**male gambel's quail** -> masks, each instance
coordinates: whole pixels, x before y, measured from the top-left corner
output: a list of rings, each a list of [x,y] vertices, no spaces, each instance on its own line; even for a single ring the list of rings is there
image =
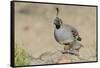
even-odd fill
[[[63,22],[58,16],[58,12],[59,12],[58,8],[56,8],[57,12],[57,15],[55,19],[54,20],[55,27],[54,32],[54,36],[56,41],[61,44],[64,45],[65,45],[64,50],[63,54],[64,53],[67,53],[75,55],[79,55],[78,52],[79,54],[79,49],[83,46],[77,41],[81,41],[81,37],[80,39],[79,34],[77,30],[73,27],[71,25],[65,24]]]

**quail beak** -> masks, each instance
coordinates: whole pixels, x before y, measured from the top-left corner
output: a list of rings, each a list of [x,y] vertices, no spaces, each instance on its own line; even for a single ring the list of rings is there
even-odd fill
[[[55,21],[53,24],[56,25]]]
[[[56,25],[61,25],[59,23],[55,22],[53,23]]]
[[[55,22],[54,24],[55,26],[59,25],[59,24]]]

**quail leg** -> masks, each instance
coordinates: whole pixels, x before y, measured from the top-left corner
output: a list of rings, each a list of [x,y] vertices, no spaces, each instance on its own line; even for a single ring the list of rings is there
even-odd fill
[[[66,53],[70,53],[70,49],[72,48],[72,45],[65,45],[64,48],[64,52],[61,53],[65,54]]]

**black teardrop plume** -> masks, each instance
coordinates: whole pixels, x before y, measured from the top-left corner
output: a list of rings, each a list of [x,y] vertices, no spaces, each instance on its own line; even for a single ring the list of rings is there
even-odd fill
[[[58,16],[59,10],[60,9],[56,8],[57,14],[56,16]]]

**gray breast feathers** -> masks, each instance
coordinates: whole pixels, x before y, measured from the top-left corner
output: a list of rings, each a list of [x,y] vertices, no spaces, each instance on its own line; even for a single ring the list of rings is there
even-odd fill
[[[77,40],[77,39],[79,36],[78,32],[75,28],[71,26],[66,24],[62,24],[60,29],[56,29],[56,27],[54,31],[54,36],[57,42],[61,44],[68,43],[73,42],[71,41]]]

